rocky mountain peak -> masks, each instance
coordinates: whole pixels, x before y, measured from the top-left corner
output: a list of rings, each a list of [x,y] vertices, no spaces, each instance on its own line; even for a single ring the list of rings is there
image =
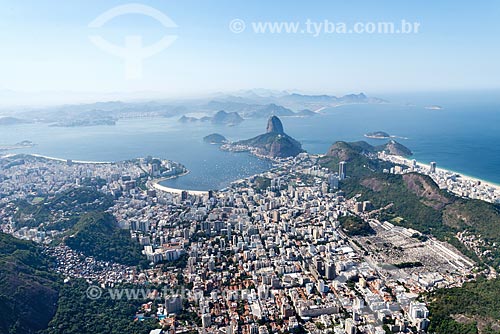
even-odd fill
[[[284,134],[284,131],[282,123],[280,119],[276,116],[271,116],[268,121],[267,126],[266,132],[269,133]]]

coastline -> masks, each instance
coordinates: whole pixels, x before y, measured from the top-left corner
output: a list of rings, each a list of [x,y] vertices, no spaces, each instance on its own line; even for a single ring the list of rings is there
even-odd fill
[[[42,155],[33,153],[29,153],[31,154],[24,154],[31,156],[44,159],[58,161],[62,162],[66,162],[71,161],[72,163],[79,164],[112,164],[116,162],[109,162],[95,161],[75,160],[69,159],[65,159],[47,156]]]
[[[187,175],[189,171],[184,172],[184,173],[164,178],[155,179],[148,182],[154,189],[175,194],[180,194],[184,191],[188,191],[188,194],[200,196],[208,195],[208,191],[182,189],[169,187],[159,184],[163,181]],[[494,182],[469,175],[449,169],[440,167],[437,167],[436,170],[442,173],[454,174],[459,176],[463,181],[470,182],[480,182],[482,186],[493,188],[495,191],[500,193],[500,184]],[[117,162],[105,161],[97,161],[75,160],[47,156],[33,153],[25,154],[10,154],[0,156],[0,158],[6,158],[18,155],[25,155],[43,159],[61,162],[66,162],[69,160],[73,163],[78,164],[113,164]],[[260,159],[264,159],[276,163],[280,163],[279,159],[274,159],[270,157],[259,154],[248,148],[236,150],[226,149],[221,150],[232,152],[247,152]],[[411,167],[412,159],[399,156],[390,155],[391,158],[406,166]],[[417,164],[423,168],[430,169],[430,164],[416,160]]]
[[[208,195],[208,191],[192,190],[173,188],[161,185],[160,182],[171,179],[187,175],[189,171],[184,172],[184,173],[164,178],[156,179],[147,182],[151,184],[154,189],[166,192],[177,194],[182,194],[183,191],[187,191],[188,194],[200,196],[201,195]],[[69,160],[60,158],[46,156],[38,154],[31,154],[25,154],[25,155],[43,159],[61,162],[66,162]],[[70,160],[76,164],[97,164],[101,165],[106,164],[114,164],[117,162],[106,162],[94,161],[74,160]],[[9,155],[0,156],[0,158],[6,158],[18,155],[20,154],[7,154]]]
[[[500,184],[469,175],[449,169],[438,167],[436,167],[436,170],[443,173],[456,174],[462,179],[466,181],[477,182],[481,182],[481,184],[487,186],[491,187],[500,192]],[[400,156],[390,155],[390,157],[399,160],[403,164],[411,168],[411,161],[414,159],[405,158]],[[430,169],[430,164],[426,163],[416,160],[417,164],[425,168]]]
[[[181,177],[186,175],[190,172],[188,171],[184,172],[184,173],[163,178],[155,179],[148,181],[148,187],[150,186],[154,189],[165,192],[176,194],[182,194],[185,190],[188,194],[198,196],[203,196],[208,195],[208,191],[194,190],[181,189],[168,187],[160,184],[160,182],[167,180],[176,178]]]

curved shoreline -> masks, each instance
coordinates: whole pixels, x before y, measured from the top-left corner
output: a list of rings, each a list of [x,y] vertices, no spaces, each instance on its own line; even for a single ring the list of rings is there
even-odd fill
[[[440,167],[436,167],[436,170],[447,173],[456,174],[462,179],[475,182],[479,181],[483,184],[497,189],[497,191],[500,191],[500,184],[490,181],[486,180],[466,174],[451,169]],[[411,161],[414,159],[391,155],[394,157],[400,157],[401,163],[411,168]],[[428,169],[430,168],[430,164],[415,159],[418,164],[427,168]]]
[[[182,194],[183,191],[187,191],[188,194],[195,195],[199,196],[208,195],[208,191],[194,190],[180,189],[168,187],[159,184],[160,182],[171,179],[183,176],[188,174],[190,170],[188,170],[182,174],[174,175],[169,177],[157,179],[148,182],[148,184],[151,184],[154,189],[166,192],[177,194]],[[88,161],[78,160],[65,159],[53,157],[30,153],[31,154],[24,154],[26,155],[49,160],[61,162],[66,162],[69,160],[73,163],[78,164],[96,164],[100,165],[107,164],[114,164],[118,162],[108,162]],[[0,158],[2,158],[19,155],[20,154],[8,154],[10,155],[1,156]]]
[[[154,189],[165,192],[176,194],[182,194],[185,190],[188,194],[198,196],[203,196],[208,195],[208,191],[194,190],[181,189],[168,187],[160,184],[160,182],[176,178],[181,177],[188,174],[190,172],[188,171],[184,172],[184,173],[164,178],[156,179],[149,181],[148,182],[148,186],[150,186]]]

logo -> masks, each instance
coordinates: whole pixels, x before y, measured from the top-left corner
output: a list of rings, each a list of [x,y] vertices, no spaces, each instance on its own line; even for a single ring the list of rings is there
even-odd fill
[[[236,34],[242,33],[246,29],[246,25],[244,21],[240,19],[234,19],[230,21],[229,26],[230,31]]]
[[[100,287],[93,285],[92,285],[87,288],[86,293],[87,297],[92,300],[96,300],[100,298],[102,295],[102,290]]]
[[[159,53],[170,46],[179,36],[173,35],[166,35],[157,42],[148,46],[142,46],[142,36],[138,35],[129,35],[125,36],[125,46],[114,45],[99,35],[90,35],[89,38],[92,43],[101,49],[106,52],[124,59],[125,63],[125,77],[128,79],[136,79],[142,77],[143,60]],[[111,8],[94,19],[88,26],[90,28],[100,28],[108,22],[113,19],[120,16],[130,14],[138,14],[148,16],[153,18],[159,22],[166,28],[177,28],[175,22],[162,12],[152,7],[140,4],[126,4]]]

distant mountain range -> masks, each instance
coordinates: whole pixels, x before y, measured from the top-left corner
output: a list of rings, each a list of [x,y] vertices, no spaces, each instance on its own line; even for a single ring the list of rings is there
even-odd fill
[[[183,115],[179,120],[182,123],[195,122],[199,121],[206,122],[210,122],[216,124],[236,125],[242,122],[243,118],[236,112],[226,112],[222,110],[211,117],[206,116],[201,118],[191,117]]]
[[[231,94],[217,94],[204,98],[177,100],[159,100],[139,102],[132,102],[112,101],[39,108],[25,108],[12,113],[8,112],[4,116],[12,116],[27,121],[33,121],[59,124],[83,124],[87,125],[107,123],[126,118],[153,117],[173,117],[185,115],[188,119],[184,121],[193,121],[191,114],[204,114],[208,117],[214,117],[217,112],[224,111],[229,114],[234,113],[239,114],[230,116],[231,122],[224,120],[220,122],[238,124],[238,116],[242,118],[267,118],[274,115],[279,117],[296,116],[313,116],[323,109],[348,104],[371,104],[388,103],[384,99],[369,97],[363,93],[346,95],[339,97],[331,95],[309,95],[258,89],[247,91],[241,91]],[[6,125],[10,123],[9,119],[3,120]],[[201,120],[206,120],[202,116]]]
[[[210,109],[214,108],[238,112],[247,117],[268,117],[272,115],[281,116],[293,116],[298,113],[292,110],[299,110],[299,115],[303,109],[307,110],[306,114],[310,115],[312,111],[348,104],[375,104],[388,103],[388,101],[379,98],[366,96],[364,93],[355,94],[351,94],[340,97],[329,95],[306,95],[294,93],[290,94],[285,94],[260,96],[256,94],[228,95],[215,98],[203,107]]]
[[[0,125],[15,125],[20,124],[29,123],[29,121],[22,119],[21,119],[14,117],[0,117]]]

